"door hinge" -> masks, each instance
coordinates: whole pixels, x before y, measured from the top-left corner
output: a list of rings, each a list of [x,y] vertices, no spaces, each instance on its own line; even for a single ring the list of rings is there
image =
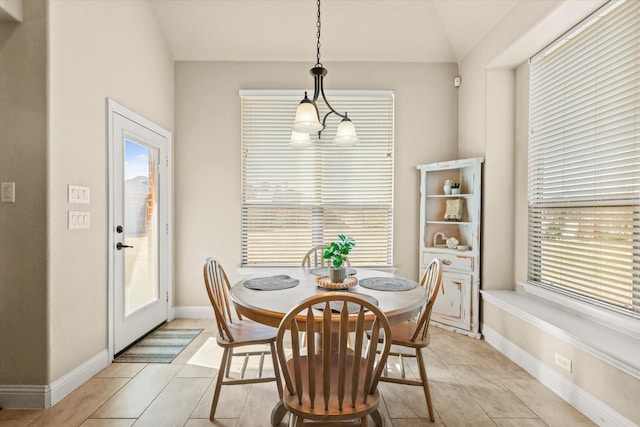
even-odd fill
[[[167,222],[166,227],[166,233],[168,236],[169,232],[169,226]]]
[[[167,290],[166,295],[166,301],[168,304],[169,300],[169,295]]]

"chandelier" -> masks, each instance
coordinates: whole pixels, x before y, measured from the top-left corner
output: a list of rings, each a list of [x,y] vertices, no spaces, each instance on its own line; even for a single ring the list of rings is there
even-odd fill
[[[341,114],[332,107],[326,98],[323,85],[323,79],[327,73],[327,69],[323,67],[320,61],[320,49],[321,23],[320,0],[317,0],[317,20],[316,24],[317,30],[317,47],[316,63],[310,72],[314,79],[314,91],[313,98],[309,99],[306,91],[304,98],[300,103],[297,108],[295,119],[292,128],[292,133],[290,145],[299,147],[312,145],[309,133],[318,132],[319,138],[326,125],[326,120],[329,115],[334,114],[342,118],[341,122],[339,123],[336,135],[333,141],[334,144],[344,146],[354,145],[360,142],[356,134],[355,128],[347,113]],[[317,106],[317,102],[320,95],[329,110],[320,123],[320,115]]]

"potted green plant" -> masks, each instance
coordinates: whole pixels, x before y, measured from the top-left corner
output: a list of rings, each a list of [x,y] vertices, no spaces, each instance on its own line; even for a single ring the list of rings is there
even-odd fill
[[[334,283],[342,283],[346,276],[346,270],[343,265],[346,260],[348,255],[353,247],[356,245],[355,241],[350,236],[346,236],[342,234],[338,234],[338,240],[330,243],[324,247],[323,254],[323,259],[330,259],[329,280]]]

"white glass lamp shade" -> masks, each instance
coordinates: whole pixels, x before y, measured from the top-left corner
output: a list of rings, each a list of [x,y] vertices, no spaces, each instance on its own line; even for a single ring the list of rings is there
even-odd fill
[[[308,147],[312,145],[312,143],[309,133],[304,133],[296,132],[294,129],[291,134],[291,139],[288,146],[299,148]]]
[[[348,146],[358,144],[360,141],[356,134],[355,127],[352,122],[349,118],[344,118],[340,123],[338,127],[336,136],[333,141],[337,145],[344,146]]]
[[[296,115],[293,125],[293,130],[300,133],[309,133],[322,131],[323,127],[319,120],[317,110],[315,106],[305,95],[305,99],[302,100],[297,108]]]

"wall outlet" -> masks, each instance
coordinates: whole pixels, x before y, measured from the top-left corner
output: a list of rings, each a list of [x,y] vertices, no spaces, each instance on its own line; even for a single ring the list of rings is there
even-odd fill
[[[559,366],[569,372],[572,372],[572,360],[561,355],[557,353],[555,353],[555,364]]]

